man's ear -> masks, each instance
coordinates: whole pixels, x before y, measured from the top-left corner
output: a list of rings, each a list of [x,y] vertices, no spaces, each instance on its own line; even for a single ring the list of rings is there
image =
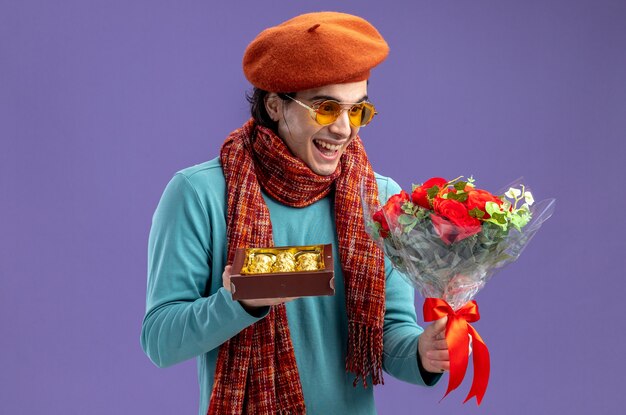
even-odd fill
[[[265,107],[268,114],[273,121],[278,122],[280,117],[281,111],[281,107],[283,104],[282,99],[275,93],[271,92],[266,95],[264,102]]]

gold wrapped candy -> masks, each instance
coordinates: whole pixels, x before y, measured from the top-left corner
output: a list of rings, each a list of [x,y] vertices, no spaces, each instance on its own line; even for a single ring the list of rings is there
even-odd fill
[[[295,266],[296,271],[314,271],[319,269],[319,253],[302,253],[298,255],[296,267]]]
[[[296,261],[295,257],[293,253],[287,250],[283,250],[278,253],[275,261],[272,267],[272,272],[293,272],[296,268]]]
[[[316,271],[324,269],[323,252],[323,245],[316,246],[287,247],[283,248],[247,248],[244,264],[241,270],[241,274],[252,274],[275,273],[305,271]]]
[[[275,255],[271,254],[263,253],[252,254],[249,259],[248,270],[249,273],[267,273],[271,272],[272,265],[275,261]]]

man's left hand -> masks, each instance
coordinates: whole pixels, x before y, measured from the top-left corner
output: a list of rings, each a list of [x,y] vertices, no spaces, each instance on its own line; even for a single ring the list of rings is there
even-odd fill
[[[445,331],[447,320],[447,316],[435,321],[425,328],[424,332],[420,335],[418,343],[418,353],[423,368],[429,372],[434,373],[440,373],[450,369],[449,353],[447,343],[445,339]]]

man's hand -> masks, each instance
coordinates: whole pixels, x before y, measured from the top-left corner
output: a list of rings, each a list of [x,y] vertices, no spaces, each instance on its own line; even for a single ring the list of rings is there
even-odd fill
[[[420,335],[418,343],[418,353],[421,360],[422,367],[429,372],[434,373],[440,373],[450,369],[449,353],[447,343],[445,339],[445,329],[447,321],[447,316],[433,322],[425,328],[424,332]]]
[[[276,305],[288,302],[297,298],[295,296],[290,298],[280,298],[258,299],[239,300],[240,304],[248,311],[251,312],[260,308],[263,307]],[[227,265],[224,270],[223,275],[222,273],[223,286],[227,291],[231,292],[230,282],[230,278],[232,267],[231,265]]]

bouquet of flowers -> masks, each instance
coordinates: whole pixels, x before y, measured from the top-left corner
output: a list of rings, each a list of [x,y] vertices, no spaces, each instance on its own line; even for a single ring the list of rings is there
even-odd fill
[[[448,316],[446,335],[451,362],[449,386],[446,395],[460,385],[467,367],[469,339],[471,338],[474,352],[474,380],[466,401],[475,395],[479,405],[488,383],[489,369],[489,353],[479,335],[469,323],[479,319],[478,308],[473,298],[496,270],[516,260],[539,228],[553,214],[555,199],[548,199],[536,204],[531,193],[523,184],[511,185],[501,197],[475,187],[473,178],[448,180],[436,177],[413,187],[411,195],[403,191],[390,197],[384,206],[368,204],[363,197],[364,217],[369,234],[394,265],[425,298],[424,311],[425,322]]]

